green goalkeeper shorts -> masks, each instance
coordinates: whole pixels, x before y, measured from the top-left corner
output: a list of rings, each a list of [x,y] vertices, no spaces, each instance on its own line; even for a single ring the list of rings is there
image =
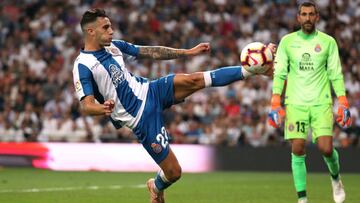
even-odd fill
[[[312,135],[312,141],[316,142],[317,138],[321,136],[332,136],[333,130],[333,120],[332,105],[330,104],[310,106],[300,105],[294,105],[288,104],[286,107],[285,132],[285,139],[292,139],[296,138],[307,139],[309,129],[311,129]]]

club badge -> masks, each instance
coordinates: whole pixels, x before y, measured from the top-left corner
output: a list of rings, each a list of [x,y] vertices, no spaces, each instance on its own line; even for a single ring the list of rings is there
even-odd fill
[[[288,129],[290,132],[294,130],[294,126],[291,122],[288,127]]]
[[[119,50],[115,48],[111,47],[108,48],[108,49],[111,54],[115,56],[117,56],[121,55]]]
[[[162,149],[161,145],[156,143],[152,143],[151,146],[152,150],[156,153],[158,154],[159,153],[163,150]]]

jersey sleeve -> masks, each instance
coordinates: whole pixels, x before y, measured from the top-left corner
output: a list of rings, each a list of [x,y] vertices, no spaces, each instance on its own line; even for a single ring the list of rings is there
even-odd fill
[[[139,47],[137,47],[137,46],[130,43],[126,42],[122,40],[113,40],[112,42],[116,47],[120,49],[120,51],[131,56],[137,57],[139,52]]]
[[[345,89],[343,76],[342,71],[338,48],[336,42],[332,37],[330,42],[329,49],[329,55],[327,61],[327,71],[329,79],[331,82],[336,95],[339,96],[344,96],[345,94]]]
[[[273,86],[272,91],[273,89],[273,94],[277,94],[281,95],[284,86],[284,82],[286,79],[288,71],[289,62],[288,57],[286,51],[286,42],[283,38],[283,40],[281,40],[277,49],[276,55],[274,63],[274,73]]]
[[[92,84],[93,78],[91,71],[85,65],[81,64],[77,64],[74,68],[73,73],[73,80],[75,88],[76,94],[79,100],[81,100],[86,96],[90,95],[94,95],[93,88]]]

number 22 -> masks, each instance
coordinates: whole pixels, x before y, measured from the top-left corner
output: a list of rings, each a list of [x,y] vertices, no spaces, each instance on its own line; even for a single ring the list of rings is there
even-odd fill
[[[168,137],[165,127],[162,127],[161,129],[161,133],[160,133],[156,136],[156,140],[161,144],[163,148],[167,148],[166,147],[168,144]]]

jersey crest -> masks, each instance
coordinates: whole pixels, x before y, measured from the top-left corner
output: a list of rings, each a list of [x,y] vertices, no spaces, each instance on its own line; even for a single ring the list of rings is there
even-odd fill
[[[108,50],[113,56],[121,56],[122,55],[118,49],[117,48],[109,47]]]
[[[314,52],[320,52],[321,51],[321,47],[320,44],[318,44],[316,45],[314,50],[316,51]]]
[[[110,76],[115,87],[116,89],[125,79],[124,74],[122,70],[115,65],[113,64],[112,64],[109,66]]]

